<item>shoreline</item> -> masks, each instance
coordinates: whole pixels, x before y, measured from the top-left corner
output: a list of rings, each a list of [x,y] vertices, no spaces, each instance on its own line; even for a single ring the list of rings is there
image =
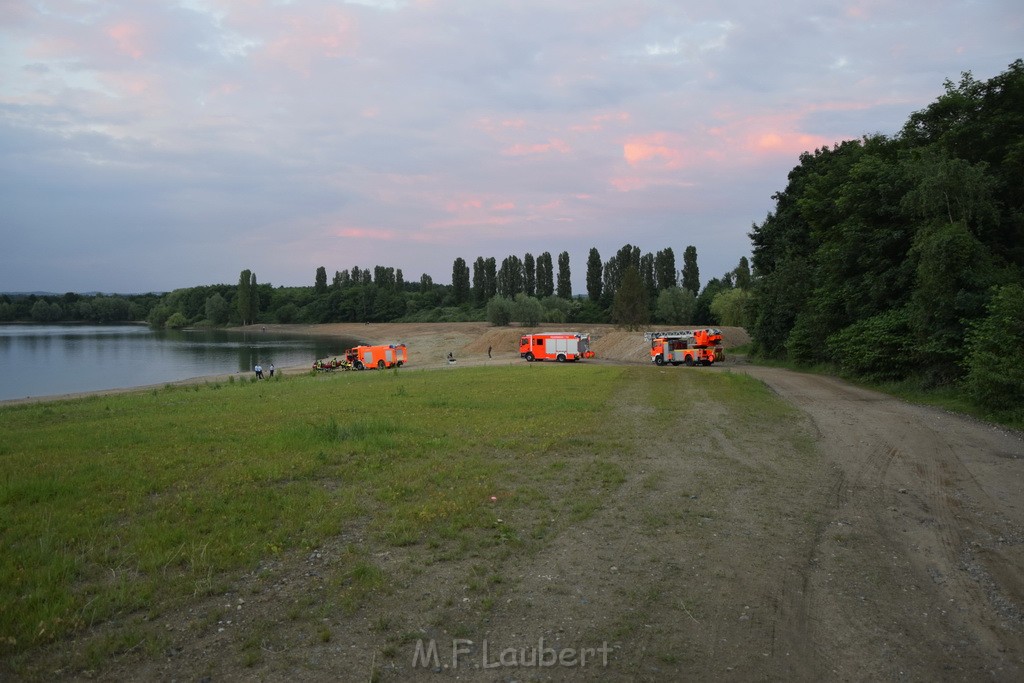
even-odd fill
[[[521,362],[518,349],[519,338],[526,329],[519,326],[496,327],[485,321],[448,323],[340,323],[308,324],[261,324],[224,328],[228,333],[269,333],[311,337],[335,337],[358,340],[362,343],[406,343],[409,349],[409,362],[405,367],[412,370],[468,367],[492,364],[508,364]],[[529,331],[563,331],[568,328],[590,333],[597,362],[649,363],[648,347],[640,331],[626,331],[609,324],[584,324],[542,323]],[[151,384],[0,400],[0,410],[6,407],[154,390],[169,386],[173,387],[236,381],[249,381],[254,375],[250,370],[199,376]],[[749,342],[749,338],[743,328],[721,327],[726,349]],[[308,372],[312,366],[293,366],[275,368],[281,376]],[[448,353],[453,353],[458,363],[450,366],[447,361]],[[673,325],[677,328],[697,328],[701,326]]]

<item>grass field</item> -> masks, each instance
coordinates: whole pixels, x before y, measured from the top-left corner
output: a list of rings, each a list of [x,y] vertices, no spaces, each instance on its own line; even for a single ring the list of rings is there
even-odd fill
[[[660,373],[649,367],[518,365],[453,371],[386,371],[201,385],[0,408],[0,625],[0,652],[15,671],[30,664],[36,650],[129,614],[144,614],[143,623],[196,598],[224,591],[240,572],[250,571],[264,559],[317,548],[332,538],[352,537],[343,563],[334,569],[335,603],[328,607],[350,611],[390,580],[368,558],[368,547],[422,546],[452,556],[514,549],[521,553],[543,545],[560,528],[587,518],[625,478],[624,464],[633,456],[614,397],[631,390],[636,400],[653,407],[649,423],[655,428],[694,407],[679,403],[678,381],[698,382],[732,414],[722,428],[741,431],[766,410],[789,411],[753,379],[725,373]],[[135,623],[94,644],[73,667],[101,667],[105,657],[141,643],[160,649],[159,634]]]

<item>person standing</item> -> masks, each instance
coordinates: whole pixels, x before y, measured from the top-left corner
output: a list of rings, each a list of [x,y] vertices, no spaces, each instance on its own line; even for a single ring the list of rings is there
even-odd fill
[[[269,377],[273,379],[275,372],[275,367],[273,363],[272,362],[269,366]]]
[[[492,359],[491,351],[492,353],[492,348],[493,347],[489,346],[487,352],[489,360],[491,357]]]
[[[254,367],[255,377],[260,380],[264,379],[263,378],[263,370],[261,365],[258,362]]]

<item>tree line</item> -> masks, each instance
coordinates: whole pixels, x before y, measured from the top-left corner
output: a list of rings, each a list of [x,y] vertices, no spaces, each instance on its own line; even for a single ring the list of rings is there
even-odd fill
[[[946,81],[944,94],[926,108],[912,114],[897,136],[872,135],[801,155],[783,190],[774,195],[775,209],[751,230],[753,282],[747,313],[756,353],[804,364],[830,364],[850,376],[879,381],[909,381],[924,387],[958,387],[980,405],[996,412],[1013,411],[1024,416],[1024,191],[1024,64],[1018,59],[1004,73],[984,82],[965,72],[958,83]]]
[[[416,281],[406,281],[402,269],[385,266],[336,270],[331,278],[323,265],[315,270],[312,287],[276,287],[260,282],[250,269],[242,270],[237,283],[188,287],[161,294],[115,296],[74,294],[0,298],[0,320],[119,322],[144,320],[155,326],[173,328],[278,323],[490,321],[495,324],[582,323],[614,323],[633,328],[648,324],[743,325],[751,278],[748,260],[741,257],[736,268],[710,281],[701,289],[696,247],[686,246],[680,270],[672,247],[644,254],[639,247],[627,243],[605,261],[595,247],[589,250],[586,265],[586,293],[573,293],[569,252],[510,255],[498,262],[495,257],[478,257],[470,263],[461,257],[454,259],[450,285],[436,283],[425,273]]]

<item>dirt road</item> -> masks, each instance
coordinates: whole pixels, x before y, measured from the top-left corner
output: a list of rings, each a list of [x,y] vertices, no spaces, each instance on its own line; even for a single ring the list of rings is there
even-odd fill
[[[819,450],[832,470],[820,533],[802,571],[802,607],[815,624],[811,636],[825,671],[845,679],[966,680],[1021,680],[1024,676],[1024,446],[1021,435],[936,409],[913,405],[830,378],[746,365],[742,368],[811,417]]]

